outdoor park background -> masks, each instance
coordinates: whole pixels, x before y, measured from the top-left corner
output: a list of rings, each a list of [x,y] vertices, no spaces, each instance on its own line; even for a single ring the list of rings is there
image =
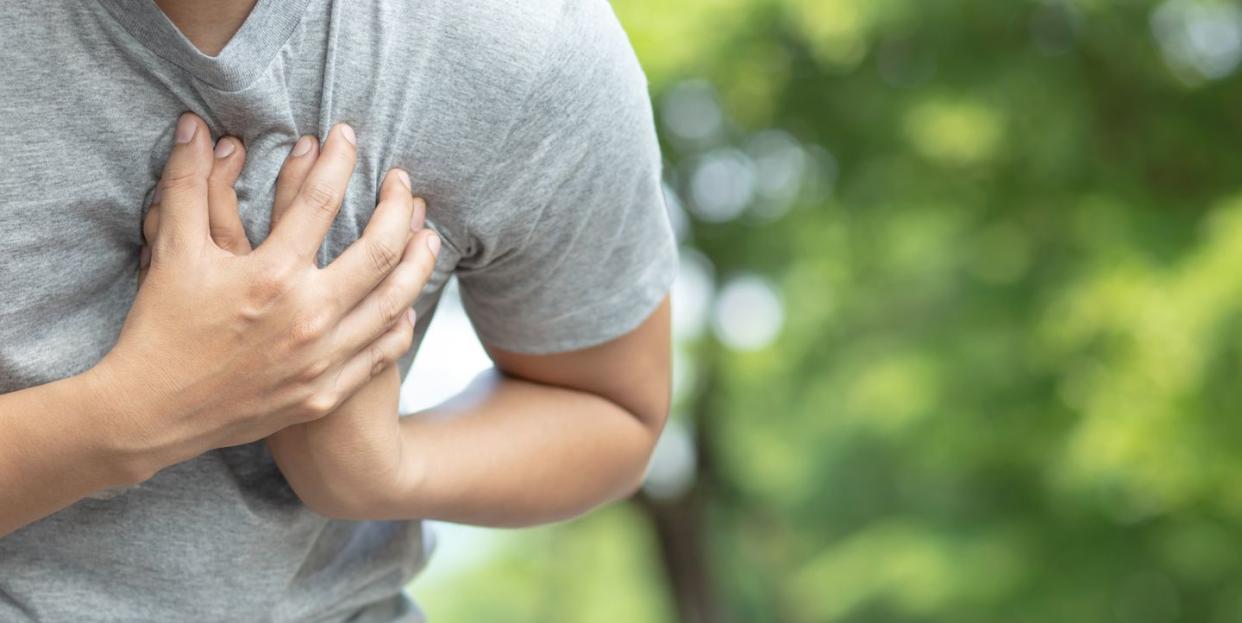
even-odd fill
[[[893,622],[1242,622],[1242,82],[1235,73],[1242,51],[1242,7],[1230,2],[1107,0],[613,0],[648,73],[667,162],[668,195],[684,251],[676,292],[676,411],[641,497],[569,524],[516,532],[440,527],[440,550],[411,589],[434,623]],[[429,403],[463,385],[486,361],[452,302],[442,309],[405,393],[406,405]]]

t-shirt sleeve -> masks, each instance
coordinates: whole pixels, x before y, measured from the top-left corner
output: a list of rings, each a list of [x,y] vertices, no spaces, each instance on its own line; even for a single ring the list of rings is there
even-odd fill
[[[516,119],[498,149],[474,207],[478,212],[471,225],[472,244],[479,246],[457,269],[465,308],[483,342],[504,350],[534,354],[570,351],[602,343],[630,332],[652,313],[668,291],[676,273],[677,251],[662,193],[660,155],[645,78],[626,37],[606,0],[568,0],[541,64],[540,76],[523,99]]]

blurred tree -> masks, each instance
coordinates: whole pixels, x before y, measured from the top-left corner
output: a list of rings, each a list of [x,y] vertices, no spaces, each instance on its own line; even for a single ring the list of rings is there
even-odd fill
[[[652,485],[634,504],[523,537],[492,567],[428,598],[432,615],[443,620],[759,622],[1242,621],[1242,509],[1242,382],[1242,82],[1234,76],[1242,51],[1242,10],[1233,2],[778,0],[614,0],[650,75],[665,145],[671,202],[683,230],[687,259],[680,284],[677,423],[653,470]]]

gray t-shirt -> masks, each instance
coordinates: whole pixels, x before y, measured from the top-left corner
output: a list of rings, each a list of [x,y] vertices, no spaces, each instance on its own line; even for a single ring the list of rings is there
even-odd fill
[[[241,136],[248,148],[247,165],[238,185],[243,220],[254,243],[265,238],[276,172],[297,137],[349,121],[360,135],[359,161],[341,213],[322,248],[328,261],[358,237],[374,206],[378,182],[390,166],[407,169],[445,243],[430,283],[416,304],[421,338],[447,278],[457,274],[467,310],[483,341],[504,349],[536,353],[570,350],[610,340],[637,326],[663,298],[675,273],[676,251],[661,197],[659,157],[644,76],[606,0],[371,0],[261,0],[230,44],[215,58],[199,53],[149,0],[53,0],[8,3],[0,14],[0,375],[0,393],[44,383],[88,369],[112,347],[135,293],[141,218],[163,163],[178,112],[191,109],[216,132]],[[82,621],[109,620],[327,621],[415,619],[398,594],[426,558],[420,522],[332,522],[303,508],[260,443],[217,450],[164,470],[148,482],[108,498],[90,498],[0,539],[0,620]]]

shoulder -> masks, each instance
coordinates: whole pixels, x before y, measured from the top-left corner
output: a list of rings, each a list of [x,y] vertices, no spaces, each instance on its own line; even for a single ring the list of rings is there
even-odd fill
[[[335,79],[345,87],[336,89],[334,106],[360,120],[381,118],[397,151],[388,165],[419,172],[417,182],[439,201],[438,224],[460,234],[506,226],[522,215],[505,210],[502,216],[489,210],[489,195],[494,185],[535,167],[535,155],[545,149],[567,154],[593,141],[582,133],[608,126],[625,127],[625,119],[645,117],[646,83],[627,39],[607,0],[379,0],[347,5],[336,41],[337,53],[349,60],[337,69]],[[547,178],[559,172],[546,166],[539,173]],[[465,252],[476,246],[464,240]]]
[[[632,51],[607,0],[529,0],[522,2],[507,0],[442,0],[432,3],[405,0],[423,10],[422,19],[412,20],[410,35],[428,37],[426,52],[449,67],[476,89],[503,96],[503,101],[513,107],[521,104],[518,96],[547,83],[587,78],[599,64],[614,61],[624,63],[632,58]]]
[[[456,124],[474,134],[491,135],[530,112],[555,113],[530,107],[548,103],[548,98],[569,103],[608,95],[607,91],[637,87],[645,89],[645,80],[608,0],[376,0],[371,3],[350,4],[343,12],[335,43],[336,54],[343,60],[337,80],[349,83],[363,105],[374,111],[376,94],[392,107],[406,110],[405,119],[436,119],[445,130]]]
[[[426,130],[429,122],[437,132],[468,132],[473,140],[507,134],[506,129],[528,113],[555,113],[530,109],[547,103],[547,97],[572,104],[585,96],[604,97],[606,93],[591,93],[646,84],[629,43],[607,0],[378,0],[348,5],[339,16],[333,45],[338,61],[334,77],[349,104],[373,114],[379,112],[395,114],[415,125],[395,130]]]

